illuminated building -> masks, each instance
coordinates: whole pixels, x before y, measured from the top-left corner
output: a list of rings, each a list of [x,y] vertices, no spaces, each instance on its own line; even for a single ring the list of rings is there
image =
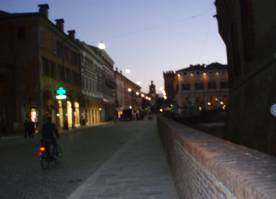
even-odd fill
[[[222,101],[227,108],[228,102],[228,75],[227,66],[217,63],[213,63],[206,66],[204,65],[192,65],[187,68],[179,70],[175,72],[177,81],[176,101],[178,106],[184,110],[187,109],[192,109],[201,111],[204,110],[210,110],[223,109],[220,103]]]
[[[80,74],[81,70],[80,59],[80,46],[75,37],[75,30],[70,30],[67,35],[64,32],[64,19],[57,19],[55,24],[48,19],[48,11],[49,7],[46,3],[39,6],[39,12],[29,13],[14,13],[0,12],[0,25],[1,29],[0,34],[0,57],[1,55],[0,68],[0,116],[1,120],[5,120],[6,126],[8,132],[17,131],[23,128],[23,122],[27,116],[39,123],[42,124],[44,116],[52,116],[53,121],[57,123],[59,127],[78,127],[80,124],[80,97],[81,91]],[[67,98],[63,100],[56,99],[56,90],[60,87],[66,88],[67,94]]]
[[[131,107],[135,109],[139,109],[141,108],[142,96],[141,91],[141,87],[132,81],[127,78],[127,77],[123,75],[121,71],[119,73],[118,69],[115,70],[116,90],[116,106],[119,117],[122,113],[122,111]]]
[[[81,58],[82,72],[82,87],[83,103],[83,107],[81,115],[82,119],[86,121],[86,125],[90,125],[98,123],[104,120],[104,113],[103,109],[104,105],[103,98],[103,82],[104,84],[103,75],[104,77],[103,71],[103,67],[101,61],[100,62],[101,57],[95,52],[91,46],[83,42],[82,45],[82,54]]]
[[[96,60],[93,62],[97,63],[101,70],[97,75],[98,75],[98,81],[97,86],[98,84],[98,91],[103,94],[102,95],[103,106],[101,112],[101,114],[102,120],[107,121],[112,120],[114,119],[114,115],[116,104],[115,95],[116,97],[116,86],[114,70],[113,68],[114,62],[111,57],[107,54],[105,50],[101,49],[97,48],[99,47],[90,46],[90,47],[94,52]]]

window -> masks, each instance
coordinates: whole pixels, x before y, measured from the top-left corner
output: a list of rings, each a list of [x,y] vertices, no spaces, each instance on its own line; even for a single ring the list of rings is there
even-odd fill
[[[195,83],[195,90],[204,90],[204,86],[202,82],[198,82],[200,83]]]
[[[61,81],[65,81],[64,67],[62,65],[58,65],[59,71],[58,69],[59,73],[59,77]]]
[[[88,90],[88,79],[86,77],[84,83],[85,83],[85,87],[84,85],[85,90]]]
[[[79,65],[80,63],[80,58],[79,54],[73,51],[70,51],[70,62],[75,65]]]
[[[80,74],[76,72],[73,72],[73,82],[75,85],[79,85],[80,83]]]
[[[208,89],[216,89],[217,88],[216,83],[217,82],[208,82]]]
[[[70,52],[69,54],[70,51],[65,45],[64,49],[64,53],[63,51],[64,55],[64,59],[68,61],[70,56],[69,57]]]
[[[62,42],[61,42],[57,40],[56,45],[56,49],[57,53],[56,51],[58,57],[62,58],[63,57],[63,53]]]
[[[56,64],[54,62],[50,61],[49,64],[50,62],[50,75],[52,78],[56,78]]]
[[[182,84],[182,91],[190,90],[190,84]]]
[[[69,83],[73,83],[73,72],[69,69],[67,69],[67,78],[68,76],[67,82]]]
[[[220,84],[220,88],[223,89],[227,89],[228,87],[228,82],[221,82]]]
[[[18,40],[25,40],[26,38],[26,31],[25,27],[21,27],[19,28],[18,28],[17,32],[17,36]]]
[[[47,59],[43,57],[42,60],[42,67],[43,75],[48,76],[50,75],[50,70],[49,63]]]

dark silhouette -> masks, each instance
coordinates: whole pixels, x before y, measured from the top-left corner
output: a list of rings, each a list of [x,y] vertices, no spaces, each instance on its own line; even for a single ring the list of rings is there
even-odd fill
[[[32,121],[28,119],[25,119],[24,124],[24,137],[26,138],[30,137],[28,138],[32,138],[34,136],[35,132],[35,123]]]
[[[42,141],[49,150],[49,148],[52,143],[53,147],[53,151],[57,156],[57,140],[60,136],[59,134],[56,126],[52,121],[51,117],[47,117],[46,122],[43,124],[42,129]]]

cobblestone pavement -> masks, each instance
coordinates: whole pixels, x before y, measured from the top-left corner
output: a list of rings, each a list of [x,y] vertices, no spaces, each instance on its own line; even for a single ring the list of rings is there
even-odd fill
[[[168,170],[165,159],[156,130],[156,126],[154,121],[140,121],[138,122],[127,122],[112,124],[84,129],[69,133],[64,133],[61,138],[60,142],[63,149],[63,156],[59,163],[51,166],[50,170],[42,170],[39,165],[39,159],[37,155],[37,151],[39,144],[39,137],[29,140],[20,139],[12,140],[8,140],[0,143],[0,199],[11,199],[22,198],[26,199],[39,198],[45,199],[80,198],[128,198],[132,199],[141,198],[166,198],[170,199],[177,198]]]

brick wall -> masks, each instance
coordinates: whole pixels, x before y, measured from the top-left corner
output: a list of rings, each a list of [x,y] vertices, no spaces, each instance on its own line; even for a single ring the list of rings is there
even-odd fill
[[[276,199],[276,158],[242,146],[237,145],[190,128],[165,118],[158,118],[158,124],[159,130],[173,175],[180,198],[187,199]]]

